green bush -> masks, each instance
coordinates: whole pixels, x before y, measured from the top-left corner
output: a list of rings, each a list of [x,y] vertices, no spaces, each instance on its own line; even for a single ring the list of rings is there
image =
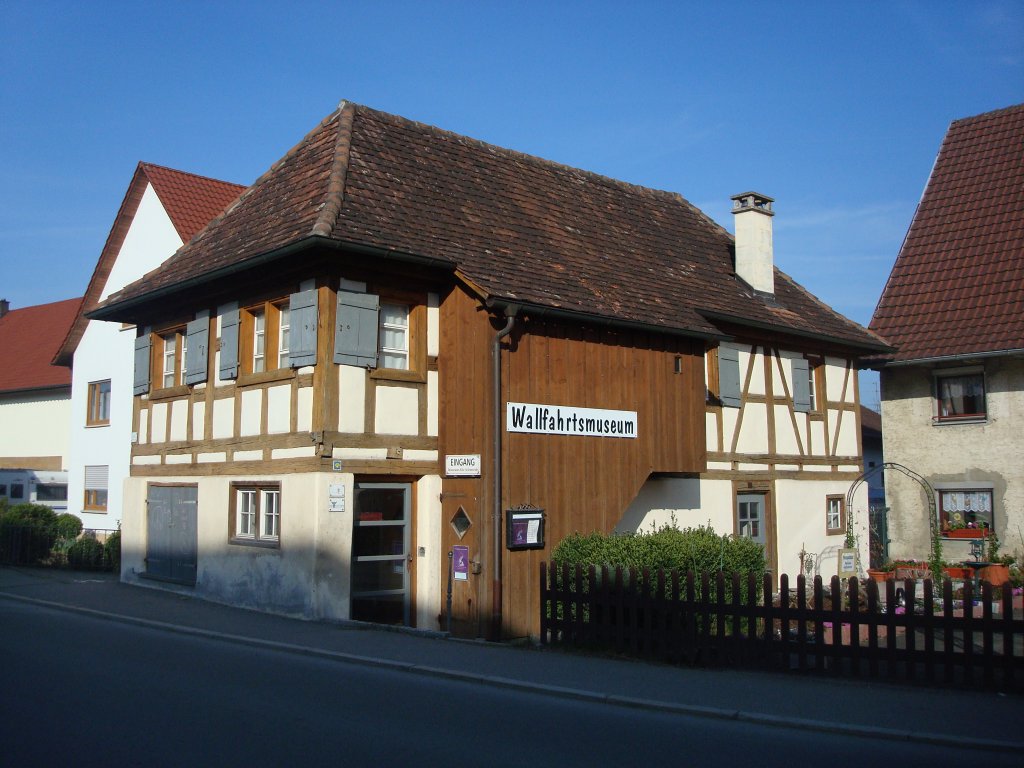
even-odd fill
[[[68,548],[67,553],[68,564],[73,568],[87,570],[96,570],[104,568],[104,546],[92,536],[88,535],[77,540]]]
[[[70,541],[76,539],[81,533],[83,529],[83,524],[81,519],[73,514],[66,512],[56,516],[55,525],[56,533],[58,538]]]
[[[57,538],[57,515],[47,506],[28,503],[23,503],[10,507],[6,506],[0,518],[0,552],[5,560],[20,564],[31,564],[38,563],[48,558]]]
[[[119,528],[104,541],[104,553],[106,566],[116,573],[120,573],[121,551],[121,533]]]
[[[680,530],[672,526],[665,526],[654,531],[622,534],[572,534],[557,545],[552,552],[552,561],[559,564],[575,564],[644,569],[659,569],[715,573],[722,571],[726,573],[755,574],[759,579],[765,573],[767,565],[763,546],[747,538],[719,535],[710,527],[702,526]]]

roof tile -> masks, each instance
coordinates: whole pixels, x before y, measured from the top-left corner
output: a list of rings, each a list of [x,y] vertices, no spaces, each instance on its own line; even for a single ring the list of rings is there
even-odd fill
[[[71,386],[71,372],[69,368],[52,365],[51,362],[77,314],[83,299],[75,298],[62,301],[12,310],[0,318],[0,392]]]
[[[899,348],[890,360],[905,361],[1024,348],[1024,104],[954,121],[946,133],[930,178],[869,327]]]
[[[688,333],[720,335],[715,318],[831,337],[855,346],[884,347],[881,339],[827,307],[778,270],[775,301],[764,301],[732,273],[733,237],[679,195],[640,187],[502,148],[355,104],[346,104],[323,121],[240,197],[235,205],[161,267],[107,300],[103,313],[115,318],[119,304],[134,304],[155,291],[172,291],[183,281],[245,267],[246,261],[325,232],[333,240],[428,257],[454,268],[494,300],[518,302]]]

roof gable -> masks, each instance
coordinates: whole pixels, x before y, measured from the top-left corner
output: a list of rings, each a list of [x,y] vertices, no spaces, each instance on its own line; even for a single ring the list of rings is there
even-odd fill
[[[0,392],[52,388],[70,386],[71,381],[70,369],[50,364],[57,350],[78,313],[82,299],[75,298],[62,301],[12,310],[0,318]]]
[[[155,272],[108,299],[106,308],[143,301],[149,295],[174,291],[177,285],[240,269],[305,240],[364,246],[384,252],[416,255],[457,271],[492,302],[516,303],[617,322],[637,323],[671,332],[718,336],[713,316],[836,339],[848,344],[884,347],[882,341],[821,303],[780,272],[775,300],[765,302],[733,274],[731,236],[677,194],[643,188],[498,147],[358,105],[344,103],[241,196],[234,206]]]
[[[892,361],[906,361],[1024,349],[1024,130],[1024,104],[952,122],[948,130],[907,235],[872,318],[870,328],[886,337],[897,349]]]
[[[137,166],[92,275],[83,300],[80,315],[70,327],[54,358],[54,364],[68,366],[89,322],[84,314],[96,306],[123,245],[148,185],[152,187],[183,243],[187,243],[213,218],[224,210],[245,188],[239,185],[208,178],[148,163],[140,162]]]

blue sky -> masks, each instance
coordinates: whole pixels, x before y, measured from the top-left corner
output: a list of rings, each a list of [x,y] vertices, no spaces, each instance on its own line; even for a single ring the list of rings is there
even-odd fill
[[[860,323],[867,323],[901,243],[949,121],[1024,101],[1024,5],[1016,0],[984,2],[787,3],[713,2],[477,2],[94,3],[5,0],[0,7],[0,293],[15,308],[82,295],[138,160],[143,160],[230,181],[250,184],[344,98],[507,147],[650,187],[676,191],[731,230],[730,195],[753,188],[775,198],[776,264],[829,304]]]

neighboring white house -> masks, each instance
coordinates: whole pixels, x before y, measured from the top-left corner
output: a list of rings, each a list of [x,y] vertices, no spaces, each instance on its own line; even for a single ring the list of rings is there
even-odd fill
[[[69,371],[49,364],[77,313],[82,300],[77,298],[10,311],[8,299],[0,300],[0,496],[17,503],[41,500],[62,511],[65,499],[70,437],[71,384]]]
[[[66,418],[70,428],[70,456],[68,486],[68,507],[89,529],[108,530],[116,528],[122,517],[122,483],[128,475],[132,436],[132,381],[134,326],[88,320],[83,314],[95,304],[160,265],[239,195],[243,187],[151,164],[139,162],[90,281],[81,309],[56,355],[54,364],[72,367],[71,394]]]
[[[895,472],[886,480],[892,557],[927,557],[933,523],[941,531],[944,557],[951,562],[971,557],[971,531],[964,526],[990,526],[1001,539],[1003,554],[1024,551],[1024,331],[1024,104],[952,122],[944,139],[925,190],[871,322],[871,328],[886,337],[898,350],[881,363],[882,412],[886,457],[923,477],[934,492],[930,499],[926,487]],[[935,519],[928,517],[933,502]]]

